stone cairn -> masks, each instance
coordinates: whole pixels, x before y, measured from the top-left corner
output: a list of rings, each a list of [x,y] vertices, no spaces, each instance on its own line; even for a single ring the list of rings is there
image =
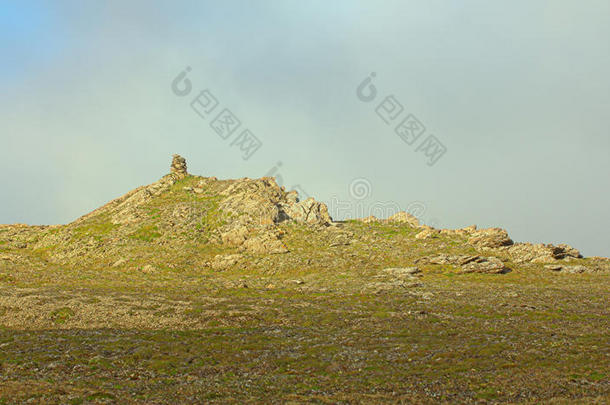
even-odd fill
[[[174,154],[173,157],[171,166],[170,171],[171,169],[171,174],[177,175],[179,178],[183,178],[187,176],[187,167],[186,160],[182,157],[180,155]]]

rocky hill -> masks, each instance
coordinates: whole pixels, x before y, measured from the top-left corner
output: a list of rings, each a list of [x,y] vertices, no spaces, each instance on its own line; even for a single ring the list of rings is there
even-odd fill
[[[189,175],[185,159],[174,155],[169,173],[153,184],[135,189],[69,224],[52,226],[0,225],[0,403],[220,403],[608,403],[610,396],[609,338],[610,262],[607,258],[583,258],[579,251],[567,245],[515,243],[502,228],[437,229],[423,225],[405,211],[384,219],[371,217],[333,222],[325,205],[311,198],[300,202],[298,194],[280,188],[273,178],[227,180]]]
[[[5,250],[1,257],[5,265],[27,261],[50,264],[124,267],[133,270],[167,267],[208,267],[221,268],[244,260],[250,267],[261,261],[278,264],[331,266],[338,262],[361,266],[450,265],[463,272],[505,273],[513,267],[541,264],[551,271],[579,272],[608,270],[608,260],[603,258],[584,259],[578,250],[567,245],[514,243],[505,230],[498,228],[479,229],[475,226],[455,230],[434,228],[420,224],[414,216],[402,211],[386,219],[370,217],[351,221],[333,222],[326,205],[311,198],[301,201],[296,192],[279,187],[273,178],[227,180],[190,175],[184,158],[174,154],[169,174],[152,184],[138,188],[67,225],[61,226],[44,226],[4,225],[0,227],[0,240]]]

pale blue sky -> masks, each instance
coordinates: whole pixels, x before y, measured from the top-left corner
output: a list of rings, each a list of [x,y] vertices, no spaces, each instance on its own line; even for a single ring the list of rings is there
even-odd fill
[[[288,187],[297,184],[317,199],[330,203],[334,196],[355,203],[347,191],[353,178],[367,178],[372,192],[361,204],[390,200],[405,208],[417,201],[426,206],[423,220],[448,228],[473,224],[505,227],[516,241],[570,243],[587,255],[610,255],[610,158],[610,1],[433,1],[199,1],[167,2],[143,1],[3,1],[0,8],[0,181],[2,185],[0,223],[66,223],[139,185],[151,183],[167,172],[172,152],[186,156],[191,173],[227,178],[263,176],[281,161],[280,173]],[[193,96],[180,98],[171,93],[170,82],[188,65],[194,93],[207,88],[263,142],[263,147],[247,161],[188,106]],[[447,148],[447,152],[433,167],[428,166],[424,155],[402,141],[374,112],[379,100],[392,93],[405,106],[405,111],[416,115]],[[379,99],[367,105],[356,97],[356,86],[373,71]]]

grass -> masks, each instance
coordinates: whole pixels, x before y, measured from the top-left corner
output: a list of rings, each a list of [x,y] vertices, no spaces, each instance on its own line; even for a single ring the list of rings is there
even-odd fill
[[[63,324],[67,321],[73,316],[74,316],[74,312],[71,308],[67,307],[63,307],[53,311],[50,316],[51,319],[54,324],[59,325]]]
[[[118,228],[118,225],[114,224],[108,220],[106,216],[95,218],[95,219],[84,224],[74,227],[73,232],[73,240],[77,241],[88,237],[92,237],[98,240],[102,240],[105,236],[110,234],[114,230]],[[59,229],[52,229],[46,232],[51,235],[56,235],[59,231]]]
[[[128,236],[132,239],[138,240],[146,242],[152,242],[156,239],[162,236],[157,226],[155,225],[144,225],[139,227],[136,231]]]

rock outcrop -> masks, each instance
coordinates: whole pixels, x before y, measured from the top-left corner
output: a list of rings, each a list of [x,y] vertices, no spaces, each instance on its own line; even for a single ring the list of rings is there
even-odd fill
[[[476,248],[498,248],[504,246],[508,246],[513,244],[513,242],[508,235],[507,231],[503,229],[499,228],[488,228],[473,232],[467,242],[472,245]]]
[[[557,260],[566,259],[573,259],[582,258],[582,256],[578,250],[568,245],[562,244],[556,246],[551,244],[542,244],[518,243],[506,248],[506,251],[513,261],[517,263],[531,262],[534,263],[551,263]]]
[[[189,257],[183,261],[217,269],[233,266],[235,257],[213,260],[198,253],[203,252],[242,254],[249,260],[271,262],[292,261],[290,265],[301,265],[293,258],[307,249],[312,249],[311,256],[304,261],[309,264],[326,262],[328,267],[336,267],[338,263],[352,261],[355,268],[371,262],[385,261],[390,256],[409,264],[414,256],[428,255],[417,260],[414,264],[455,266],[460,273],[502,273],[508,271],[505,262],[515,269],[521,264],[549,264],[554,266],[551,270],[565,272],[607,271],[610,267],[608,259],[595,258],[579,261],[582,257],[578,250],[566,245],[514,243],[505,230],[500,228],[477,229],[474,225],[455,230],[437,229],[420,223],[416,217],[406,212],[399,212],[384,220],[372,216],[358,220],[368,226],[355,226],[350,221],[333,223],[326,205],[312,198],[300,201],[297,191],[288,192],[272,178],[224,180],[187,174],[186,159],[174,154],[169,173],[156,182],[136,189],[67,225],[36,227],[22,225],[0,226],[0,251],[0,265],[12,267],[40,259],[27,253],[29,249],[46,252],[43,260],[56,264],[105,263],[109,268],[132,269],[143,263],[162,270],[169,266],[155,261],[158,251],[182,252]],[[386,272],[405,274],[410,270],[406,268]],[[146,261],[141,257],[133,258],[134,252],[147,254]],[[265,258],[251,255],[273,255]]]
[[[328,212],[328,208],[325,204],[318,202],[312,198],[309,198],[301,202],[294,202],[290,200],[286,203],[280,205],[281,213],[286,218],[300,223],[315,224],[330,224],[332,220]]]
[[[509,270],[504,264],[501,260],[495,257],[477,257],[476,259],[468,263],[461,266],[461,273],[472,273],[495,274],[499,274],[508,272]]]
[[[495,257],[487,257],[472,255],[458,255],[438,254],[417,259],[415,262],[419,264],[453,265],[460,267],[460,273],[473,273],[496,274],[506,273],[506,272],[510,271],[501,260]]]
[[[404,223],[416,228],[420,226],[419,220],[414,216],[406,212],[402,211],[399,212],[393,215],[388,218],[388,222],[400,223]]]

